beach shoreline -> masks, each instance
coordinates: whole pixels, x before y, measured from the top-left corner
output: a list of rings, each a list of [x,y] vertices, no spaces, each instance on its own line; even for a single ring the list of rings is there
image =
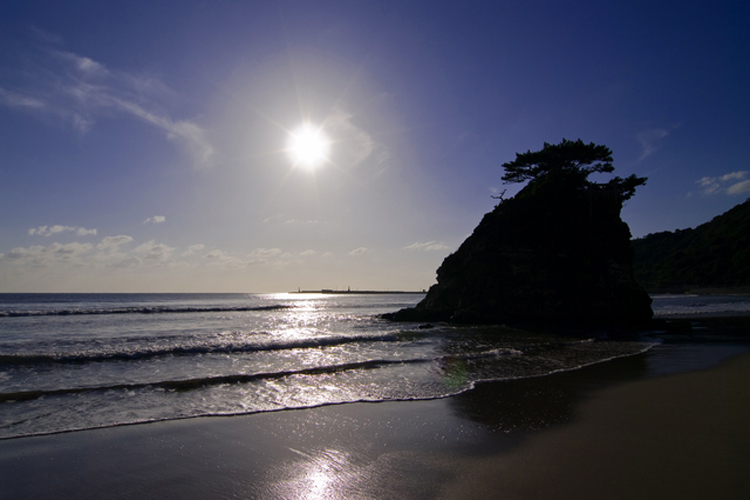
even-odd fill
[[[486,458],[469,460],[462,466],[462,475],[444,488],[438,498],[509,498],[582,499],[607,498],[614,499],[717,498],[736,499],[747,498],[750,493],[750,426],[750,388],[746,383],[750,374],[750,354],[744,354],[733,358],[712,369],[645,380],[619,385],[596,393],[579,408],[579,416],[574,423],[531,436],[523,446],[506,453]]]
[[[655,377],[651,365],[659,352],[649,352],[546,377],[480,384],[467,393],[439,400],[346,404],[230,417],[195,418],[0,441],[0,468],[4,477],[1,498],[410,498],[745,498],[750,490],[744,471],[750,469],[750,404],[750,390],[744,382],[750,378],[750,354],[739,354],[715,367],[706,368],[732,352],[723,350],[702,361],[701,370]]]

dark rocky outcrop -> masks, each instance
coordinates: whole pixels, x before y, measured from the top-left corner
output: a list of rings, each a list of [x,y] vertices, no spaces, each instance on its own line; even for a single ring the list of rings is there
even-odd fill
[[[598,184],[573,182],[563,176],[545,175],[532,181],[514,197],[504,201],[488,213],[455,253],[448,256],[437,271],[437,282],[417,306],[388,315],[390,319],[408,321],[448,321],[460,323],[526,323],[640,325],[652,319],[651,299],[643,288],[635,281],[632,268],[633,255],[629,227],[621,220],[622,194]]]

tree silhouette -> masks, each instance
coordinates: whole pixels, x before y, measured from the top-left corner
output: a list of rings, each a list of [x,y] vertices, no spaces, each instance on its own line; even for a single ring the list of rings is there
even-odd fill
[[[609,173],[614,172],[612,152],[607,146],[592,143],[586,144],[580,139],[573,141],[564,139],[558,144],[544,143],[544,147],[539,151],[522,153],[516,153],[516,160],[502,164],[505,172],[501,179],[506,183],[519,183],[529,180],[533,182],[542,179],[553,179],[572,184],[584,189],[614,192],[620,201],[624,201],[634,196],[636,187],[646,183],[646,178],[633,175],[626,178],[616,177],[604,184],[589,181],[588,176],[593,173]]]

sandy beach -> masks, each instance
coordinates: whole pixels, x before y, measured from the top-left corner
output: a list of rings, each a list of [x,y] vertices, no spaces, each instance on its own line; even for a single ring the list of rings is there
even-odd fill
[[[746,498],[750,492],[750,385],[750,353],[733,358],[712,369],[643,380],[644,354],[538,379],[484,384],[466,394],[441,400],[344,405],[234,417],[184,420],[0,441],[1,498],[266,498],[277,499],[474,498],[533,499],[546,498]]]
[[[570,499],[607,498],[612,499],[719,498],[734,499],[747,498],[750,492],[750,390],[747,381],[750,376],[750,356],[745,355],[726,362],[716,369],[627,384],[597,393],[579,407],[580,417],[572,424],[531,436],[523,445],[507,453],[465,462],[462,466],[462,474],[441,491],[439,498]]]

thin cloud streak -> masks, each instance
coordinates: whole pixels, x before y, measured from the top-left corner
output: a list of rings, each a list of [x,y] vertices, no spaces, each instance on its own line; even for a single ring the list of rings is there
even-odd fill
[[[641,161],[652,155],[658,148],[658,142],[660,141],[669,135],[669,131],[662,129],[651,129],[640,132],[636,135],[636,139],[642,147],[642,152],[638,160]]]
[[[165,222],[166,221],[166,217],[162,215],[155,215],[155,216],[147,218],[147,219],[143,221],[143,224],[160,224]]]
[[[750,192],[750,171],[736,171],[721,176],[713,177],[703,177],[695,183],[703,188],[703,193],[707,195],[711,195],[723,193],[730,195],[743,194],[741,193]]]
[[[431,241],[423,243],[416,242],[403,248],[409,250],[438,251],[442,251],[447,250],[450,248],[441,242]]]
[[[96,235],[97,233],[97,229],[88,229],[81,227],[75,227],[60,225],[45,226],[40,226],[36,228],[31,228],[27,231],[29,235],[47,236],[48,237],[52,235],[67,232],[74,232],[77,236]]]
[[[168,139],[180,143],[186,150],[197,166],[205,167],[214,165],[216,152],[207,136],[206,130],[192,120],[177,120],[160,110],[160,106],[149,97],[155,90],[163,91],[167,88],[154,78],[144,78],[109,69],[104,65],[90,58],[70,52],[49,48],[45,52],[49,57],[35,62],[41,69],[27,77],[27,82],[19,89],[0,88],[0,105],[37,115],[57,117],[67,123],[80,134],[85,134],[95,125],[97,118],[114,110],[132,116],[165,132]]]
[[[97,245],[97,249],[102,250],[113,251],[117,251],[120,245],[126,244],[135,240],[132,237],[127,235],[120,235],[116,236],[107,236]]]
[[[727,189],[727,194],[734,195],[743,193],[750,192],[750,180],[747,180],[734,184]]]
[[[337,147],[345,152],[346,156],[339,161],[343,167],[353,167],[366,160],[373,152],[375,148],[375,144],[372,138],[363,130],[352,123],[351,120],[354,116],[339,108],[335,108],[326,120],[324,124],[324,129],[330,132],[333,137],[337,138]]]
[[[175,140],[182,141],[186,146],[197,163],[203,166],[211,166],[215,152],[214,149],[206,138],[206,133],[202,128],[193,122],[187,120],[175,121],[163,116],[159,116],[146,110],[136,103],[126,101],[115,97],[111,97],[112,101],[121,109],[161,129],[167,133],[167,137],[171,140]]]
[[[46,245],[33,245],[26,247],[17,247],[0,254],[0,277],[24,276],[28,279],[40,276],[75,276],[80,279],[113,280],[125,275],[131,280],[147,279],[158,273],[166,279],[175,279],[185,273],[208,273],[213,276],[218,272],[228,272],[235,276],[237,272],[252,273],[256,270],[266,272],[276,272],[280,269],[304,265],[305,261],[317,255],[317,251],[287,252],[279,248],[258,248],[243,256],[217,248],[206,250],[204,244],[195,244],[181,250],[153,239],[139,245],[133,237],[127,235],[105,236],[98,244],[75,242],[63,244],[56,242]],[[367,251],[362,247],[351,253],[358,254]]]
[[[46,108],[46,103],[40,99],[20,94],[0,88],[0,103],[6,106],[11,107],[38,109]]]

